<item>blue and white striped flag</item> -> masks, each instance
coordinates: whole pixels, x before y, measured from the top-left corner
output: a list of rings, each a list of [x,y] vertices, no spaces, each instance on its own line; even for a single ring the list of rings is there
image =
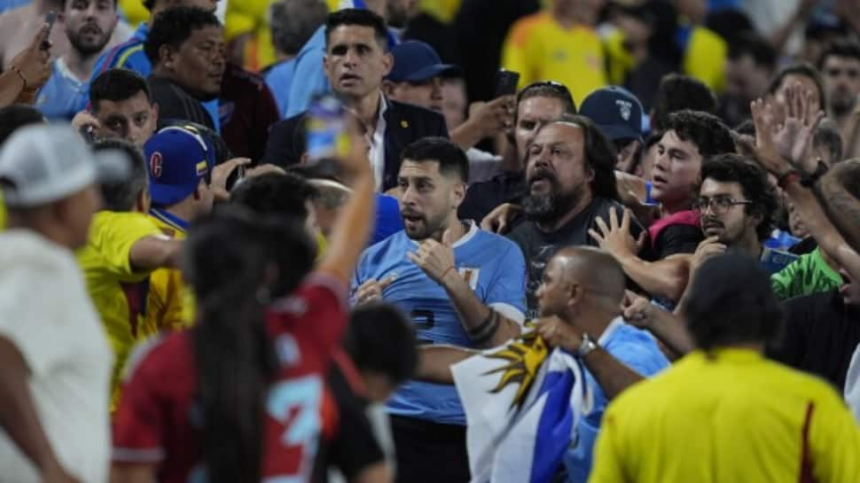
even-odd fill
[[[470,358],[451,367],[467,420],[467,444],[472,483],[545,483],[551,480],[571,442],[573,431],[583,414],[590,411],[592,398],[583,374],[583,369],[578,359],[559,349],[549,352],[543,340],[532,331],[520,339]]]

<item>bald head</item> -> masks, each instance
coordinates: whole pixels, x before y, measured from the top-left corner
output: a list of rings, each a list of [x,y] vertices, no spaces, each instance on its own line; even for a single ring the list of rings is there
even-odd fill
[[[553,256],[553,260],[558,264],[562,276],[567,282],[576,284],[586,287],[589,292],[589,296],[599,298],[614,307],[618,307],[621,303],[625,294],[626,280],[622,267],[611,255],[599,249],[591,247],[567,247],[560,250]]]

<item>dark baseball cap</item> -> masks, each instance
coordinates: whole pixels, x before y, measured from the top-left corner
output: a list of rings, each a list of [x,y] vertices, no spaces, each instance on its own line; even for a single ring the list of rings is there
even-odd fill
[[[179,202],[190,196],[198,186],[201,180],[206,178],[214,167],[214,148],[199,132],[189,127],[170,126],[162,129],[148,140],[144,148],[144,153],[148,162],[150,196],[154,204],[168,206]]]
[[[643,144],[642,133],[643,109],[639,100],[631,93],[625,89],[615,86],[610,86],[595,90],[585,98],[580,107],[580,114],[589,118],[598,125],[607,136],[614,141],[625,139],[634,139]]]
[[[394,82],[409,82],[420,83],[441,76],[461,76],[461,69],[454,65],[442,63],[441,58],[431,46],[423,42],[411,40],[400,43],[391,50],[394,60],[393,68],[385,79]]]

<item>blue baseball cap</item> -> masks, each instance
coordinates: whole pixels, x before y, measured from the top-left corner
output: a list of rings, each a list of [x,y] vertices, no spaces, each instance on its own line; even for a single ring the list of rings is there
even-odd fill
[[[461,69],[456,66],[442,63],[441,58],[431,46],[423,42],[412,40],[401,43],[391,50],[394,60],[394,64],[392,69],[385,79],[394,82],[423,82],[442,75],[460,75]]]
[[[167,206],[180,202],[190,196],[199,185],[200,181],[210,175],[215,163],[215,155],[213,147],[209,141],[192,127],[171,126],[161,130],[149,139],[144,147],[144,154],[148,161],[147,165],[149,176],[149,190],[153,204]]]
[[[639,100],[631,93],[625,89],[615,86],[611,86],[595,90],[585,98],[580,107],[580,114],[589,118],[598,125],[601,129],[611,140],[634,139],[643,144],[642,127],[643,109]]]

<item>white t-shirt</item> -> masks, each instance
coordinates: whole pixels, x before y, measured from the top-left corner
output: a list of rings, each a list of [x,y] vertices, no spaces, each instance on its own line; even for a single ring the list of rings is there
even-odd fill
[[[30,370],[29,387],[42,426],[59,461],[68,472],[85,483],[106,483],[108,474],[110,438],[109,427],[109,381],[113,357],[96,312],[86,291],[83,276],[71,252],[30,231],[11,230],[0,235],[0,336],[9,339],[21,353]],[[0,481],[20,483],[40,482],[36,468],[0,428]]]
[[[850,363],[846,378],[845,387],[845,399],[857,422],[860,424],[860,344],[858,344]]]

